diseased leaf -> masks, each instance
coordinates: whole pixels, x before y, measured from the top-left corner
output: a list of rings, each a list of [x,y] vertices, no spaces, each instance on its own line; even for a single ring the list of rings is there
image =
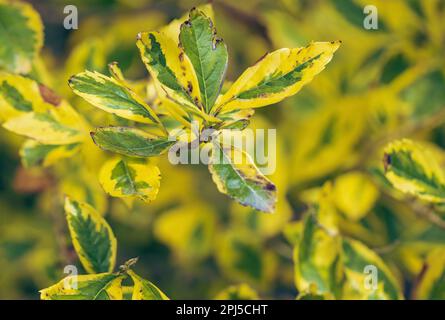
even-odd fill
[[[55,111],[42,113],[30,112],[24,114],[10,119],[3,124],[4,128],[17,134],[25,136],[29,138],[34,139],[43,144],[55,145],[66,144],[71,144],[80,142],[86,138],[83,133],[77,129],[69,126],[61,122],[62,118],[58,112],[54,110]]]
[[[25,167],[39,166],[47,167],[57,163],[59,160],[71,157],[73,155],[79,151],[80,144],[76,143],[64,145],[47,145],[39,143],[33,140],[27,140],[22,146],[20,150],[20,154],[22,162]]]
[[[107,193],[115,197],[137,197],[146,202],[149,202],[155,199],[159,190],[160,184],[160,172],[157,166],[152,164],[147,159],[127,158],[118,157],[107,161],[102,167],[99,174],[99,179],[102,186]]]
[[[2,44],[0,48],[0,68],[13,73],[27,74],[31,71],[33,63],[43,44],[43,26],[40,17],[30,4],[25,3],[18,1],[8,1],[2,0],[0,3],[0,41]]]
[[[101,273],[101,274],[70,276],[65,278],[56,284],[46,289],[40,290],[42,300],[122,300],[123,296],[121,283],[125,276],[125,275],[107,273]]]
[[[408,194],[414,195],[422,199],[433,202],[445,202],[445,176],[443,171],[434,155],[426,147],[407,139],[393,141],[385,149],[384,160],[385,176],[392,184],[398,190]]]
[[[177,141],[169,141],[167,137],[160,137],[150,134],[138,129],[126,127],[105,127],[103,128],[98,128],[93,132],[91,134],[93,140],[102,149],[113,152],[132,157],[145,157],[158,156],[166,151],[170,147]]]
[[[65,203],[65,211],[73,245],[85,270],[90,273],[112,272],[114,268],[115,264],[117,248],[117,241],[110,227],[103,217],[90,205],[66,198]]]
[[[111,78],[97,72],[85,71],[70,78],[69,84],[75,93],[80,96],[93,105],[103,110],[117,115],[123,118],[149,124],[151,123],[160,124],[160,120],[154,112],[146,103],[127,87],[123,85],[121,81]]]
[[[132,279],[134,283],[134,287],[133,291],[132,300],[169,300],[169,298],[157,287],[149,281],[144,279],[139,276],[133,271],[129,269],[128,273]]]
[[[295,94],[306,84],[310,82],[314,76],[321,72],[330,61],[335,51],[339,48],[340,42],[314,42],[303,48],[296,48],[292,49],[284,48],[273,52],[265,56],[253,66],[249,68],[238,78],[227,92],[217,100],[216,105],[213,109],[214,114],[229,112],[236,109],[255,108],[279,102],[285,98]]]
[[[227,67],[228,55],[226,46],[222,40],[216,37],[216,31],[211,20],[202,12],[194,8],[190,13],[189,19],[181,25],[181,31],[179,37],[181,46],[193,65],[197,78],[199,84],[201,100],[207,113],[211,110],[219,94]]]
[[[209,165],[209,169],[212,175],[213,180],[217,186],[219,191],[229,196],[243,205],[247,205],[264,212],[274,212],[277,197],[276,194],[276,188],[274,184],[265,177],[260,172],[249,155],[243,151],[230,147],[222,146],[214,144],[213,147]]]

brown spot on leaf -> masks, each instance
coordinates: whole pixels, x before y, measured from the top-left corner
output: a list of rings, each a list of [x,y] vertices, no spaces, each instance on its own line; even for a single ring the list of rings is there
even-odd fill
[[[276,191],[276,186],[272,183],[268,183],[267,185],[266,183],[265,190],[270,191]]]
[[[62,98],[49,88],[41,84],[38,85],[40,93],[40,94],[44,101],[55,106],[57,106],[61,104]]]
[[[191,82],[189,81],[187,84],[187,90],[190,94],[193,90],[193,87]]]
[[[389,154],[385,153],[383,157],[383,164],[385,172],[387,171],[389,166],[391,165],[391,160],[392,162],[391,156]]]

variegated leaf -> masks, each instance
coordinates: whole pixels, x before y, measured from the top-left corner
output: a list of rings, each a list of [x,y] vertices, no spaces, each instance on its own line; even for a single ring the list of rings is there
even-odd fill
[[[3,124],[4,128],[15,133],[29,138],[34,139],[43,144],[57,145],[64,144],[71,144],[80,142],[86,138],[83,132],[62,122],[64,121],[63,117],[57,109],[46,112],[29,112],[19,116],[10,119]]]
[[[297,288],[300,292],[306,292],[312,288],[317,288],[315,293],[312,289],[312,294],[329,295],[339,298],[342,279],[341,250],[341,240],[338,235],[331,234],[328,230],[321,227],[318,223],[314,214],[307,214],[304,219],[303,230],[301,237],[295,247],[294,254],[295,281]]]
[[[430,253],[425,261],[423,269],[418,280],[418,282],[414,289],[413,297],[417,299],[428,300],[445,300],[445,249],[441,248],[437,248]]]
[[[86,271],[90,273],[111,272],[113,271],[115,264],[117,248],[117,242],[112,230],[103,217],[90,205],[66,198],[65,203],[65,211],[73,245]]]
[[[20,150],[20,154],[24,167],[41,166],[45,167],[55,164],[60,160],[70,157],[78,152],[81,144],[77,143],[62,145],[50,145],[42,144],[34,140],[27,140],[22,146]]]
[[[125,276],[125,275],[107,273],[102,273],[100,274],[69,276],[65,278],[56,284],[46,289],[40,290],[41,298],[43,300],[122,300],[123,296],[121,283]]]
[[[190,60],[178,46],[176,42],[161,32],[146,32],[138,34],[137,44],[143,61],[148,71],[165,92],[168,96],[190,110],[197,109],[204,109],[200,106],[199,84],[192,64]]]
[[[146,157],[157,156],[167,151],[168,148],[173,145],[177,141],[171,141],[166,137],[159,137],[148,133],[138,129],[126,127],[105,127],[103,128],[98,128],[93,132],[91,132],[91,136],[95,143],[102,149],[113,152],[132,157]]]
[[[274,212],[277,197],[275,185],[264,176],[260,172],[249,155],[244,151],[229,147],[213,144],[209,166],[212,177],[219,191],[229,196],[243,205],[247,205],[264,212]]]
[[[335,51],[339,48],[340,42],[314,42],[303,48],[296,48],[292,49],[286,48],[280,49],[265,56],[253,66],[247,69],[234,83],[228,91],[217,100],[216,105],[213,109],[213,113],[217,114],[227,112],[238,109],[255,108],[276,103],[288,97],[297,93],[303,86],[311,81],[313,77],[322,71],[332,58]]]
[[[153,164],[147,159],[118,157],[107,161],[102,167],[99,174],[99,181],[106,192],[112,196],[117,197],[137,197],[144,201],[149,202],[155,199],[159,190],[160,184],[160,172],[157,166]]]
[[[397,189],[405,193],[413,195],[425,200],[433,202],[445,202],[445,174],[434,154],[424,146],[420,144],[407,139],[393,141],[385,148],[384,159],[385,176],[392,184]]]
[[[31,5],[20,1],[4,0],[0,0],[0,41],[2,44],[0,47],[0,68],[8,71],[14,73],[26,74],[30,72],[32,68],[34,60],[37,56],[43,44],[43,25],[39,15],[32,7]]]
[[[75,93],[80,96],[93,105],[105,111],[115,114],[120,117],[139,122],[151,124],[151,123],[160,124],[160,120],[151,108],[129,88],[125,86],[122,82],[104,75],[97,72],[85,71],[70,78],[69,84]]]
[[[389,268],[379,256],[373,251],[360,242],[352,239],[344,238],[342,242],[343,260],[346,279],[342,298],[347,299],[389,299],[391,300],[403,298],[399,284]],[[370,281],[366,282],[367,278],[373,275],[369,273],[375,271],[375,279],[376,283],[372,284]],[[370,287],[365,287],[367,283]],[[375,285],[374,289],[371,285]]]
[[[149,281],[144,279],[139,276],[132,270],[128,270],[127,274],[128,273],[132,279],[134,283],[133,293],[132,300],[170,300],[159,288]]]

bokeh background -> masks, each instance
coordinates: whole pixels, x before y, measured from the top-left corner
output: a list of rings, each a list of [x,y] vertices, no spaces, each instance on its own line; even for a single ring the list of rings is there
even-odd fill
[[[283,47],[301,47],[312,41],[342,40],[342,45],[327,68],[297,95],[278,104],[258,110],[251,127],[277,129],[277,171],[270,177],[280,190],[277,211],[273,214],[264,214],[238,205],[217,191],[205,166],[171,166],[165,158],[158,161],[163,176],[158,199],[147,205],[136,201],[131,208],[121,200],[107,198],[98,184],[96,165],[81,170],[82,160],[66,159],[54,169],[42,168],[23,169],[18,152],[23,139],[0,128],[0,299],[39,299],[38,291],[61,279],[64,264],[73,263],[82,269],[71,247],[62,211],[56,204],[60,186],[93,197],[97,206],[104,212],[118,239],[118,264],[139,256],[136,271],[158,285],[172,299],[212,299],[227,286],[246,283],[263,298],[294,299],[298,293],[294,283],[293,234],[316,189],[330,182],[342,234],[358,239],[377,252],[396,276],[406,298],[413,298],[414,287],[430,253],[445,246],[445,230],[420,216],[409,200],[396,192],[384,181],[381,148],[392,139],[406,137],[427,141],[440,152],[445,146],[444,106],[445,102],[445,2],[438,0],[375,1],[269,0],[214,0],[213,4],[217,29],[230,51],[227,79],[232,80],[267,52]],[[109,124],[102,113],[71,93],[66,81],[70,76],[85,69],[105,71],[108,62],[118,61],[128,79],[143,79],[148,77],[135,44],[137,32],[156,29],[206,1],[180,0],[37,0],[29,1],[41,15],[45,28],[45,43],[42,53],[42,62],[46,67],[45,83],[63,96],[94,125]],[[63,29],[63,7],[68,4],[77,5],[79,12],[79,30]],[[379,21],[378,30],[363,29],[363,8],[369,2],[377,6]],[[80,190],[78,180],[89,187]]]

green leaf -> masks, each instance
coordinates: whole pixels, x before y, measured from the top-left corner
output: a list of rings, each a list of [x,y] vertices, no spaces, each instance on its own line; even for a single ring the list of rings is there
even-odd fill
[[[122,158],[118,157],[107,161],[101,168],[99,176],[99,181],[106,192],[111,195],[117,197],[137,197],[144,201],[149,202],[155,199],[158,193],[160,185],[160,172],[157,166],[151,163],[147,159],[127,158]]]
[[[91,134],[93,140],[102,149],[113,152],[132,157],[147,157],[158,156],[166,151],[170,147],[177,141],[170,141],[165,137],[159,137],[145,132],[141,130],[127,127],[105,127],[103,128],[98,128],[93,132]]]
[[[276,194],[276,187],[272,182],[262,175],[255,165],[250,156],[246,152],[231,147],[227,147],[214,144],[213,147],[209,165],[209,169],[212,175],[213,180],[217,186],[219,191],[229,196],[243,205],[250,206],[258,210],[266,212],[274,212],[277,197]]]
[[[75,93],[80,96],[93,105],[103,110],[117,115],[123,118],[149,124],[153,123],[160,124],[160,120],[151,108],[129,88],[123,85],[121,81],[106,76],[97,72],[85,71],[70,78],[69,84]]]
[[[86,271],[90,273],[110,272],[114,269],[117,249],[117,241],[110,227],[103,217],[90,205],[66,198],[65,203],[65,211],[73,245]]]
[[[22,162],[25,167],[39,166],[50,166],[57,163],[59,160],[64,159],[70,157],[79,151],[80,143],[76,143],[64,145],[49,145],[41,144],[34,140],[27,140],[23,145],[20,150],[20,154]]]
[[[0,44],[0,68],[13,73],[27,74],[31,71],[34,59],[36,58],[43,44],[43,26],[40,18],[37,12],[29,4],[17,1],[0,1]]]
[[[201,100],[207,112],[211,110],[219,94],[227,67],[228,55],[226,46],[222,40],[216,37],[216,31],[211,20],[202,12],[194,8],[190,13],[189,20],[182,24],[179,37],[181,46],[193,65],[199,84]]]
[[[133,291],[132,300],[169,300],[169,298],[157,287],[149,281],[142,278],[135,273],[131,270],[126,271],[132,279],[134,283],[134,287]]]
[[[69,276],[52,286],[46,289],[40,290],[42,300],[122,300],[123,295],[121,283],[125,276],[120,274],[102,273],[101,274]]]
[[[407,139],[393,141],[385,148],[384,159],[385,176],[392,184],[398,190],[408,194],[414,195],[422,199],[433,202],[445,202],[445,176],[443,171],[439,164],[438,160],[432,152],[424,146]]]

